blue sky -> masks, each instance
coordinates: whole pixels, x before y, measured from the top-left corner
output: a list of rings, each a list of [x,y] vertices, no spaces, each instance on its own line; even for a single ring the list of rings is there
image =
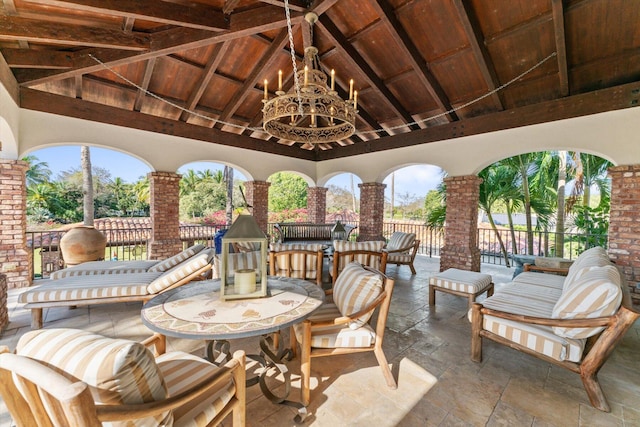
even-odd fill
[[[134,157],[113,150],[91,147],[91,164],[105,169],[111,173],[112,178],[119,177],[126,182],[132,183],[145,176],[151,170],[148,166]],[[403,168],[395,172],[395,191],[396,199],[403,195],[422,197],[430,190],[435,189],[442,179],[440,168],[430,165],[416,165]],[[61,172],[80,167],[80,146],[59,146],[34,151],[30,154],[36,156],[40,162],[46,162],[52,173],[52,180]],[[224,168],[222,164],[207,162],[199,162],[186,165],[177,172],[182,173],[191,168],[197,171],[208,169],[215,171]],[[350,174],[341,174],[329,180],[328,185],[335,185],[350,190]],[[387,184],[386,197],[390,197],[391,177],[389,175],[383,183]],[[246,179],[239,171],[235,171],[235,178]],[[355,176],[354,182],[355,188],[362,181]]]

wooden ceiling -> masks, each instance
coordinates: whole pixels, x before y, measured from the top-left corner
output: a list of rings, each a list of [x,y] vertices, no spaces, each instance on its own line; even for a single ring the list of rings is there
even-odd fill
[[[295,53],[299,61],[310,33],[303,15],[310,10],[320,16],[311,33],[325,70],[336,69],[336,88],[345,97],[352,77],[360,96],[356,135],[349,139],[308,149],[299,144],[273,139],[260,130],[264,78],[275,84],[278,70],[283,69],[285,90],[293,86],[291,55],[283,0],[3,0],[0,4],[0,63],[17,81],[20,106],[31,109],[310,160],[324,160],[635,106],[640,95],[640,0],[289,0]],[[8,84],[6,71],[2,80]]]

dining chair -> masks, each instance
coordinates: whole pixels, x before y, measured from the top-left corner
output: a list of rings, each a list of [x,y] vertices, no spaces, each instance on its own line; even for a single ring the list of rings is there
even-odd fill
[[[333,256],[331,273],[332,279],[332,283],[334,283],[344,268],[351,262],[356,261],[363,265],[371,267],[382,272],[386,271],[387,258],[388,254],[383,250],[385,245],[385,241],[372,241],[352,242],[336,240],[333,243]]]
[[[391,236],[384,250],[388,253],[387,260],[387,266],[390,264],[394,264],[398,267],[401,265],[408,265],[410,268],[413,275],[415,275],[416,271],[413,264],[420,244],[420,240],[416,240],[416,233],[408,233],[396,231]]]
[[[26,333],[19,341],[14,354],[6,346],[0,347],[0,393],[16,426],[101,426],[106,423],[111,426],[147,426],[170,425],[210,426],[217,425],[231,413],[234,427],[245,426],[246,390],[245,354],[238,350],[229,362],[220,367],[192,354],[179,351],[165,353],[166,344],[164,336],[156,334],[142,343],[123,339],[114,339],[76,329],[45,329]],[[156,348],[154,354],[148,349],[152,346]]]
[[[269,255],[269,263],[270,275],[275,276],[280,276],[291,277],[315,281],[318,286],[322,286],[323,276],[323,263],[325,246],[321,244],[297,244],[275,243],[271,245]]]
[[[388,313],[395,281],[381,272],[354,261],[345,267],[331,290],[326,291],[328,299],[312,316],[301,323],[294,325],[291,340],[292,349],[297,349],[300,344],[301,376],[301,400],[304,405],[308,405],[310,401],[311,360],[316,357],[320,357],[373,351],[388,386],[393,389],[397,388],[397,383],[390,369],[382,347]],[[377,309],[377,316],[372,316]]]

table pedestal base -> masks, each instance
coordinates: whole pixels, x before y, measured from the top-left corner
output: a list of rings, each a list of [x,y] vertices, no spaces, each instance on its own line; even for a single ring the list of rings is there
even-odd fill
[[[293,420],[298,423],[303,422],[308,415],[306,408],[302,403],[293,401],[287,399],[291,391],[291,374],[285,362],[291,360],[293,356],[292,350],[284,347],[282,338],[275,340],[277,344],[277,348],[275,348],[273,334],[262,335],[260,339],[260,354],[247,354],[246,357],[258,363],[260,367],[260,374],[246,379],[246,386],[249,387],[259,384],[262,392],[272,403],[288,405],[297,408],[298,413]],[[226,340],[215,340],[206,342],[205,351],[205,358],[218,366],[222,365],[231,359],[230,343]],[[284,393],[280,396],[276,395],[267,384],[267,374],[272,368],[276,371],[277,375],[282,374],[284,381]]]

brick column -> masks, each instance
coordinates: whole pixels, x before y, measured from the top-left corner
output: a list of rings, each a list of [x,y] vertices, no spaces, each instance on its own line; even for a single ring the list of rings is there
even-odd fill
[[[245,183],[245,193],[248,205],[250,206],[249,211],[254,217],[260,229],[267,233],[268,227],[268,190],[271,183],[264,181],[249,181]]]
[[[634,301],[640,300],[640,291],[636,287],[636,283],[640,282],[640,245],[639,241],[640,233],[640,165],[615,166],[609,169],[609,174],[611,181],[610,222],[608,236],[608,252],[610,257],[623,272],[629,283]]]
[[[446,212],[445,243],[441,251],[440,272],[450,268],[456,268],[471,271],[480,271],[480,251],[478,247],[478,236],[477,232],[479,188],[482,179],[475,175],[444,178],[444,182],[446,186]]]
[[[326,223],[326,196],[328,188],[324,187],[309,187],[307,191],[307,207],[309,222],[316,223]]]
[[[29,166],[26,162],[19,160],[10,160],[0,159],[0,272],[5,274],[8,289],[30,286],[32,281],[31,273],[33,260],[32,253],[27,247],[26,234],[26,172]]]
[[[377,183],[362,183],[358,185],[360,189],[360,219],[359,228],[356,230],[358,233],[357,241],[385,240],[383,234],[384,208],[384,191],[387,184]]]
[[[149,259],[163,259],[175,255],[184,248],[180,239],[179,222],[179,183],[182,175],[169,172],[150,172],[148,176],[150,184],[150,200],[151,222],[152,229],[149,245]]]

